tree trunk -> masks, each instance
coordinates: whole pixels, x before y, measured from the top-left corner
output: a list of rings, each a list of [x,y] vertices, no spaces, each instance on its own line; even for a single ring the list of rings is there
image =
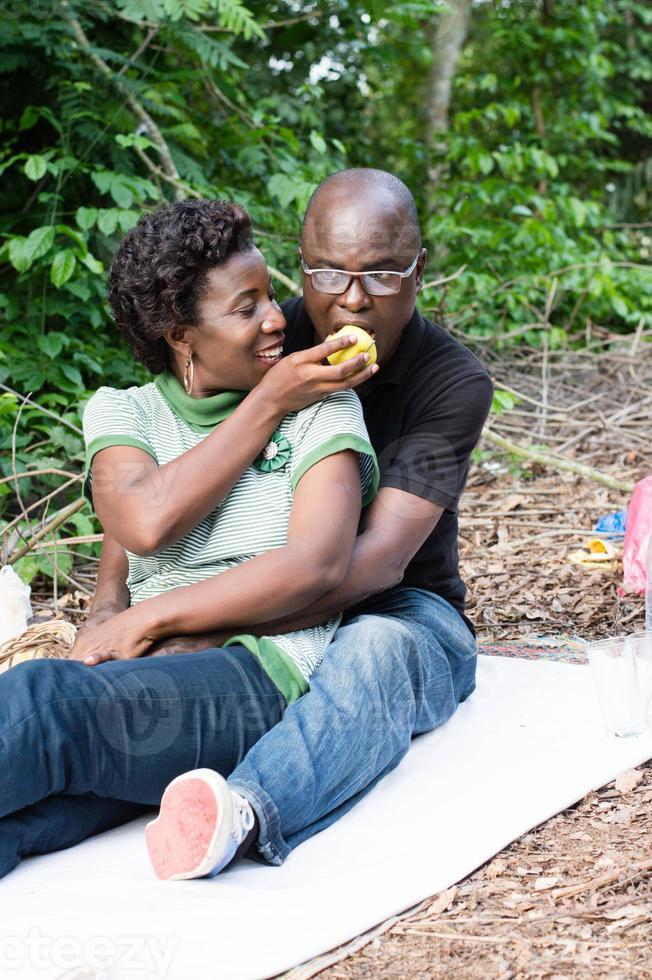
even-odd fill
[[[449,110],[453,80],[459,56],[467,34],[470,16],[471,0],[447,0],[446,5],[439,16],[430,41],[433,59],[427,82],[425,95],[426,103],[426,143],[432,153],[432,160],[429,172],[430,182],[433,187],[438,183],[442,168],[435,158],[442,155],[446,147],[445,136],[449,123]]]

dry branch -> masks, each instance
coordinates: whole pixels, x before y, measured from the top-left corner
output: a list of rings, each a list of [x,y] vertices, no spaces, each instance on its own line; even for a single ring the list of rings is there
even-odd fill
[[[21,394],[14,389],[0,382],[0,390],[15,396],[18,399],[27,404],[39,409],[40,412],[52,418],[56,421],[66,426],[79,435],[83,437],[83,430],[76,426],[68,420],[64,418],[60,415],[46,408],[35,401],[29,396]]]
[[[571,472],[615,490],[628,494],[633,492],[634,484],[619,480],[604,473],[594,468],[578,462],[544,453],[519,444],[499,435],[489,428],[485,428],[483,432],[483,438],[500,448],[520,458],[527,459],[549,468],[564,472]]]
[[[295,295],[301,295],[301,287],[295,283],[292,279],[274,267],[268,265],[267,267],[270,274],[273,278],[275,278],[284,285]]]
[[[555,900],[565,899],[579,894],[586,891],[593,891],[609,885],[627,883],[644,874],[652,869],[652,858],[637,865],[625,869],[620,868],[581,882],[555,889],[551,893]],[[623,871],[627,872],[623,878]]]
[[[85,498],[81,497],[60,511],[27,542],[8,557],[7,564],[12,565],[30,551],[39,541],[65,522],[70,517],[82,508],[87,502]]]
[[[58,475],[65,476],[72,480],[84,481],[82,476],[65,470],[53,468],[46,468],[44,469],[30,470],[18,472],[7,477],[0,478],[0,485],[22,479],[26,479],[44,475]]]
[[[422,290],[425,290],[437,287],[455,280],[461,276],[467,268],[467,264],[463,264],[455,273],[423,284]]]

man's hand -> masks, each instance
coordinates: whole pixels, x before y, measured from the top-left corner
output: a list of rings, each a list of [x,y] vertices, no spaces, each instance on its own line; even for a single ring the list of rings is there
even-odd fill
[[[358,338],[343,330],[333,339],[322,343],[310,349],[294,353],[284,357],[268,371],[258,387],[275,406],[281,416],[300,410],[332,393],[349,389],[368,381],[378,371],[378,365],[369,365],[369,354],[362,353],[338,365],[333,366],[322,363],[330,354],[349,347],[358,342]]]
[[[226,631],[212,632],[172,637],[154,643],[144,656],[159,656],[202,651],[209,648],[220,648],[234,633],[233,629]]]
[[[69,658],[83,662],[89,666],[94,666],[105,661],[119,659],[134,659],[145,654],[157,638],[154,633],[144,621],[137,607],[132,608],[110,616],[93,625],[87,624],[79,633]]]

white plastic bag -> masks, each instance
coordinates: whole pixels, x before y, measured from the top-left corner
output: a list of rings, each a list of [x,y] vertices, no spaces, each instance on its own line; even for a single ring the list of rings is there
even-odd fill
[[[6,565],[0,569],[0,644],[21,635],[26,629],[28,620],[32,617],[32,609],[30,599],[31,589],[20,578],[10,565]]]

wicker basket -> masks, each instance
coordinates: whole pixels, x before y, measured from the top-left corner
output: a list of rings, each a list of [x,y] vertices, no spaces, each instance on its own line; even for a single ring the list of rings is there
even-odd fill
[[[77,630],[74,625],[64,620],[51,620],[43,623],[38,623],[28,627],[21,635],[0,645],[0,673],[4,672],[17,664],[28,660],[43,659],[67,659],[75,639]]]

